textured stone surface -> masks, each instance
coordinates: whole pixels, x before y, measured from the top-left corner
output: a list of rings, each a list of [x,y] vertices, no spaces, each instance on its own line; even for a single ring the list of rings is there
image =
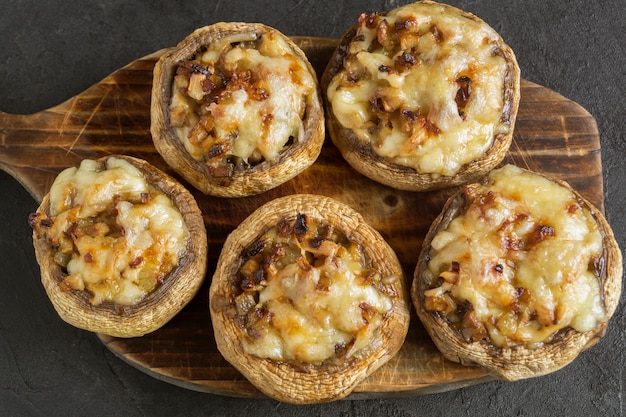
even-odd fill
[[[357,416],[493,415],[528,416],[621,416],[626,412],[624,393],[625,323],[624,302],[620,306],[604,339],[564,369],[544,377],[514,383],[492,382],[442,394],[386,400],[344,401],[317,406],[295,407],[268,400],[247,400],[222,397],[185,390],[149,377],[113,356],[94,335],[74,329],[59,320],[42,289],[25,218],[37,205],[17,181],[0,171],[0,408],[0,415],[21,416],[67,415],[184,416],[219,415],[313,416],[322,415]],[[385,10],[406,3],[395,1],[344,2],[330,1],[190,1],[184,2],[103,0],[98,2],[2,0],[0,9],[0,110],[10,113],[31,113],[49,108],[77,94],[125,64],[161,48],[174,45],[195,28],[221,20],[260,21],[291,35],[338,37],[361,11]],[[621,247],[626,247],[626,172],[625,53],[624,44],[626,9],[622,0],[600,2],[539,0],[507,2],[491,1],[453,1],[449,3],[477,14],[499,31],[516,53],[525,79],[541,84],[584,106],[596,119],[602,140],[606,212]]]

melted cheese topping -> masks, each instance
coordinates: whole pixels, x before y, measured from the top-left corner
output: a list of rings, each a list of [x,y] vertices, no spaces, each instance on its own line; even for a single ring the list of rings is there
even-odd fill
[[[464,165],[482,156],[491,147],[495,135],[509,132],[510,126],[502,121],[504,87],[507,70],[507,62],[500,52],[501,37],[484,22],[479,22],[451,13],[441,5],[415,3],[396,9],[385,15],[361,15],[357,31],[349,46],[342,71],[333,78],[327,89],[327,95],[334,114],[341,125],[353,131],[360,140],[370,144],[377,154],[403,166],[410,167],[421,173],[452,176]]]
[[[106,162],[106,169],[100,170],[96,161],[84,160],[78,168],[68,168],[59,174],[50,189],[50,217],[39,217],[34,229],[44,235],[56,249],[55,261],[67,270],[67,276],[63,282],[68,288],[87,291],[93,295],[91,303],[96,305],[108,300],[123,305],[133,305],[142,299],[166,278],[169,272],[176,266],[188,240],[188,231],[182,216],[166,194],[150,185],[141,172],[127,161],[111,157]]]
[[[180,63],[173,85],[170,122],[187,150],[193,158],[199,161],[205,160],[215,177],[231,175],[218,168],[228,162],[235,161],[235,166],[247,166],[256,164],[265,160],[275,162],[285,148],[304,135],[303,119],[308,100],[316,93],[316,83],[306,66],[291,50],[288,44],[273,31],[260,35],[249,33],[228,36],[210,44],[192,60]]]
[[[368,348],[373,348],[373,337],[385,314],[392,306],[392,302],[384,290],[384,280],[376,270],[369,265],[358,245],[351,243],[324,225],[307,221],[305,216],[298,216],[296,223],[304,227],[281,224],[265,233],[249,251],[249,257],[240,270],[242,292],[236,300],[239,316],[244,318],[248,336],[242,340],[245,352],[260,357],[280,361],[316,364],[334,358],[349,358]]]
[[[570,190],[535,174],[508,165],[503,168],[492,172],[487,185],[466,186],[467,210],[436,235],[431,244],[433,253],[426,272],[431,287],[425,294],[427,308],[444,314],[453,325],[470,341],[488,337],[497,347],[524,344],[530,347],[549,341],[556,331],[570,327],[580,332],[590,331],[606,319],[600,296],[598,273],[595,265],[602,255],[602,236],[594,219]]]

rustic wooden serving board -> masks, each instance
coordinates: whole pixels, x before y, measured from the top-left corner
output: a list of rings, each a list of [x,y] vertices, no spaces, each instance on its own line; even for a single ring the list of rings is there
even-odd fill
[[[180,314],[160,330],[140,338],[123,339],[97,335],[111,351],[126,362],[159,379],[193,390],[240,397],[262,397],[261,393],[223,359],[217,350],[210,321],[208,291],[211,277],[224,239],[240,222],[262,204],[279,196],[296,193],[311,193],[334,197],[350,205],[384,236],[397,253],[409,280],[412,276],[422,240],[451,190],[427,193],[402,192],[375,183],[352,170],[327,137],[322,154],[313,166],[292,180],[269,192],[249,198],[227,199],[205,196],[191,188],[203,212],[209,239],[209,261],[207,279],[199,294]],[[145,159],[180,180],[179,176],[168,167],[153,146],[149,131],[150,119],[149,112],[153,67],[163,50],[131,63],[80,94],[53,108],[29,115],[12,115],[0,112],[0,167],[21,182],[38,202],[46,194],[58,172],[69,166],[76,166],[83,158],[96,158],[110,154],[125,154]],[[581,106],[542,86],[522,79],[521,100],[513,143],[506,161],[566,181],[603,211],[603,186],[599,136],[594,118]],[[475,368],[458,365],[444,359],[434,346],[414,314],[409,333],[403,347],[397,356],[360,384],[349,398],[354,399],[413,395],[443,391],[490,380],[490,376]],[[293,37],[309,57],[320,76],[337,42],[333,39],[304,37]]]

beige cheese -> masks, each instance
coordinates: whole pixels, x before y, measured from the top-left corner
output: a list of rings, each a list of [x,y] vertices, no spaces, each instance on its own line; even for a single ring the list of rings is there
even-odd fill
[[[357,245],[346,246],[326,239],[315,252],[316,261],[309,264],[304,260],[313,249],[294,239],[287,239],[277,235],[275,227],[260,238],[282,245],[287,253],[271,267],[269,275],[259,287],[256,309],[270,319],[253,323],[248,337],[244,338],[243,345],[246,353],[271,360],[316,364],[331,358],[344,355],[349,358],[368,348],[374,348],[372,334],[376,332],[384,316],[392,307],[392,301],[388,296],[362,277],[370,269],[364,264],[363,255]]]
[[[106,169],[99,170],[97,161],[84,160],[78,168],[69,168],[60,173],[52,185],[50,193],[50,214],[53,224],[47,232],[47,238],[54,244],[59,246],[55,260],[67,269],[67,278],[63,281],[69,288],[89,291],[93,296],[91,302],[95,305],[108,300],[122,305],[133,305],[142,299],[160,283],[177,264],[188,240],[188,231],[181,213],[173,206],[169,197],[149,184],[141,172],[127,161],[112,157],[106,160]]]
[[[295,56],[283,39],[270,32],[260,36],[253,34],[241,34],[228,36],[208,45],[206,50],[194,58],[195,69],[189,74],[177,74],[172,88],[171,123],[188,152],[196,160],[211,159],[216,155],[220,157],[234,156],[248,163],[254,164],[263,160],[276,161],[281,151],[293,140],[304,137],[303,117],[307,102],[316,91],[316,83],[303,62]]]
[[[507,70],[506,60],[498,52],[499,35],[485,23],[444,12],[440,4],[412,4],[394,10],[385,15],[370,17],[362,16],[356,35],[350,45],[345,64],[347,69],[337,74],[326,89],[333,112],[340,124],[354,132],[359,139],[371,145],[376,153],[400,165],[411,167],[421,173],[452,176],[464,165],[481,156],[491,145],[496,134],[509,132],[509,125],[502,123],[504,81]],[[457,100],[463,76],[471,78],[471,95],[460,109]],[[373,110],[375,105],[388,114],[383,118]]]
[[[436,235],[431,244],[433,253],[426,272],[432,288],[426,291],[426,306],[445,313],[450,321],[456,324],[466,337],[473,339],[483,331],[497,347],[524,344],[531,347],[548,341],[556,331],[570,327],[581,332],[590,331],[606,319],[600,296],[599,280],[595,272],[594,262],[602,256],[602,237],[592,216],[580,203],[571,191],[538,175],[508,165],[491,173],[488,185],[467,188],[466,193],[471,202],[465,213],[452,221],[447,228]]]

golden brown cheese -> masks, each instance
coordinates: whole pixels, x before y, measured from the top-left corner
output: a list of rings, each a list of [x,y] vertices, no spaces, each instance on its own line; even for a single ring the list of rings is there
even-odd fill
[[[371,334],[376,331],[384,316],[392,307],[392,300],[378,287],[383,285],[381,276],[368,262],[359,246],[350,242],[330,226],[309,220],[305,215],[299,215],[296,219],[282,222],[268,231],[248,249],[239,272],[240,288],[235,303],[247,335],[242,342],[246,353],[274,360],[310,364],[320,363],[333,358],[351,358],[371,343]]]
[[[31,218],[31,223],[40,237],[45,237],[56,249],[55,261],[68,272],[63,284],[69,289],[88,291],[93,296],[90,303],[97,305],[107,300],[122,305],[134,305],[159,285],[177,264],[188,239],[188,231],[181,213],[175,208],[167,195],[149,184],[141,172],[127,161],[112,157],[107,159],[105,169],[100,169],[96,161],[84,160],[78,168],[68,168],[58,175],[50,189],[50,212],[48,217],[41,212],[36,218]]]
[[[431,242],[432,256],[426,271],[430,288],[425,293],[425,305],[428,310],[441,312],[467,340],[490,339],[494,345],[502,347],[521,344],[531,347],[547,342],[561,329],[572,328],[580,332],[590,331],[607,319],[602,304],[596,262],[602,257],[602,237],[595,220],[570,190],[541,176],[508,165],[503,168],[492,172],[487,185],[466,186],[465,195],[468,205],[465,212],[451,221],[447,228],[439,232]]]
[[[210,44],[192,60],[180,62],[177,71],[172,88],[172,99],[170,107],[170,122],[189,154],[198,161],[205,161],[214,177],[230,177],[233,169],[253,166],[263,161],[276,161],[283,150],[297,139],[304,136],[303,118],[307,101],[316,91],[316,82],[307,69],[306,65],[293,54],[284,40],[270,31],[261,35],[246,33],[228,36]]]
[[[384,14],[361,14],[356,34],[350,44],[344,63],[344,70],[335,75],[327,89],[327,96],[334,114],[341,125],[353,131],[360,140],[370,144],[377,154],[403,166],[414,168],[418,173],[452,176],[464,165],[483,155],[492,144],[495,135],[509,132],[510,126],[502,121],[505,79],[507,72],[507,62],[499,51],[500,36],[484,22],[445,12],[444,5],[416,3],[404,6]]]

